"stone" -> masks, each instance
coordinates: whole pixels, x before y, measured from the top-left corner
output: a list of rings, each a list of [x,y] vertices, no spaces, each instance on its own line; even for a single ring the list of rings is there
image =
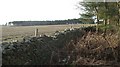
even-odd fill
[[[18,42],[18,40],[14,40],[11,42]]]

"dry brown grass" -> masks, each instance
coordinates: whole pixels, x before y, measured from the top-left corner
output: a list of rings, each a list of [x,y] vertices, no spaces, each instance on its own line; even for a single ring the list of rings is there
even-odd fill
[[[39,35],[42,34],[52,35],[55,31],[64,31],[62,30],[71,28],[71,26],[74,28],[79,28],[83,26],[94,26],[94,24],[72,24],[68,25],[50,25],[36,26],[21,26],[7,27],[2,27],[2,31],[1,29],[0,32],[2,32],[2,35],[3,41],[8,41],[13,39],[14,40],[18,40],[26,36],[34,36],[35,27],[36,28],[38,28],[38,31]]]
[[[29,35],[29,34],[33,35],[34,33],[35,28],[38,28],[39,29],[39,33],[51,33],[52,31],[52,33],[58,30],[59,31],[66,29],[72,28],[70,27],[72,26],[74,28],[79,28],[83,26],[91,26],[95,24],[71,24],[69,25],[50,25],[36,26],[22,26],[8,27],[2,27],[2,34],[3,38],[4,36],[8,36],[12,35],[10,36],[14,35],[12,36],[19,35]],[[0,32],[1,32],[1,31],[0,30]]]

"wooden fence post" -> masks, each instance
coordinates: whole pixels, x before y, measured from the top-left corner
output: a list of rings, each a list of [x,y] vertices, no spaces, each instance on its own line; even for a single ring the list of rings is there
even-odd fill
[[[39,29],[35,28],[35,37],[38,36],[38,30]]]

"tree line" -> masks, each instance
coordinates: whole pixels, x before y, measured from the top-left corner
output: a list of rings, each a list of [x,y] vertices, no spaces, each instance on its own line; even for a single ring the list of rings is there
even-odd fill
[[[27,26],[40,25],[52,25],[65,24],[72,24],[83,23],[78,19],[69,19],[67,20],[61,20],[47,21],[13,21],[8,23],[9,25],[12,24],[15,26]]]
[[[118,35],[117,36],[118,41],[117,44],[120,45],[120,1],[116,2],[118,1],[114,2],[80,2],[78,6],[78,7],[84,11],[84,13],[80,14],[81,16],[81,18],[92,18],[96,19],[96,24],[97,24],[96,28],[96,32],[98,33],[102,30],[103,31],[103,35],[102,35],[107,41],[106,36],[107,34],[108,36],[108,32],[109,30],[111,34],[113,32]],[[104,21],[99,21],[102,20]]]

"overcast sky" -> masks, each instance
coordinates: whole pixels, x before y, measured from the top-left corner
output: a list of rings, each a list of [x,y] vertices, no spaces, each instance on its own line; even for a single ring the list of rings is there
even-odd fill
[[[5,24],[6,22],[15,21],[29,21],[29,20],[33,21],[37,20],[35,21],[39,20],[37,21],[42,20],[62,20],[67,19],[78,18],[80,17],[79,12],[80,14],[80,10],[76,9],[76,6],[79,1],[83,1],[81,0],[0,0],[0,24]]]

